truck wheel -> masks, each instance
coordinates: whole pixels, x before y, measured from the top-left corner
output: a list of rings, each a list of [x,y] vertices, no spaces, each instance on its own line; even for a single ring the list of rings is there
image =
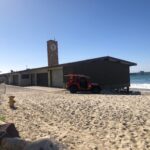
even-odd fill
[[[93,87],[92,89],[92,93],[96,94],[100,93],[101,89],[100,87]]]
[[[77,93],[78,89],[77,86],[71,86],[69,90],[70,90],[70,93]]]

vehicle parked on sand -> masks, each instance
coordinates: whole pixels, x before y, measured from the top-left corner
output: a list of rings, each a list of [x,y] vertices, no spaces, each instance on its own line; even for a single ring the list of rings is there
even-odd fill
[[[66,87],[70,92],[71,93],[77,93],[79,91],[92,91],[90,92],[97,94],[95,93],[100,93],[101,89],[100,85],[97,83],[92,83],[89,76],[77,74],[69,74],[64,76],[68,78],[67,79]]]

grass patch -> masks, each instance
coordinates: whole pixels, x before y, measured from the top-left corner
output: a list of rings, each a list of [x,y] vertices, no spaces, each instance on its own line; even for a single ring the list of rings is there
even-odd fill
[[[4,121],[3,122],[5,121],[5,117],[1,115],[0,116],[0,121]]]

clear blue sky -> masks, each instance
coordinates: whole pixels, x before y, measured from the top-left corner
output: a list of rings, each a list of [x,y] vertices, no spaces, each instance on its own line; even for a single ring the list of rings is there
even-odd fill
[[[47,56],[46,41],[55,38],[59,43],[59,62],[62,63],[104,56],[107,55],[139,63],[138,66],[131,69],[132,72],[141,70],[150,71],[150,0],[0,0],[0,69],[3,73],[12,70],[10,69],[17,70],[25,69],[27,65],[30,68],[47,66]]]

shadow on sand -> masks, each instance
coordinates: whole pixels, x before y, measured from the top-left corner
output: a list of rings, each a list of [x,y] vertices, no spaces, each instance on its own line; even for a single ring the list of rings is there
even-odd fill
[[[132,90],[127,93],[126,91],[121,91],[117,92],[119,91],[109,90],[103,90],[98,94],[105,95],[142,95],[141,91],[137,91],[139,90],[135,91],[136,90],[132,91]],[[78,94],[91,94],[96,95],[94,94],[89,91],[82,91],[77,93]]]

